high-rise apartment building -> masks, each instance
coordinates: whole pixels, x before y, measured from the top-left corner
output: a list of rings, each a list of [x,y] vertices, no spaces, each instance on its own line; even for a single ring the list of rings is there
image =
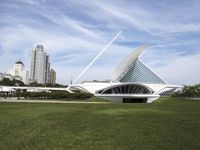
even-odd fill
[[[32,53],[31,63],[30,74],[30,80],[33,82],[42,83],[40,84],[48,83],[49,77],[50,64],[49,59],[49,54],[48,56],[45,50],[44,51],[44,46],[42,45],[37,45],[35,46],[37,47],[33,48]]]
[[[56,73],[53,68],[52,70],[51,68],[50,73],[50,82],[51,84],[55,84],[56,82]]]

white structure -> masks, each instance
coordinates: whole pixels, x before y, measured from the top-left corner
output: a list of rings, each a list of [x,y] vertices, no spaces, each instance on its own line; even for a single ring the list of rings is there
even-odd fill
[[[12,79],[16,79],[22,81],[26,84],[27,84],[26,77],[27,79],[27,75],[26,73],[24,64],[20,61],[17,61],[13,66],[8,72],[8,73],[7,77],[5,74],[4,77],[6,77],[12,80]]]
[[[183,86],[170,85],[168,84],[154,73],[154,72],[144,65],[140,59],[140,57],[144,50],[146,46],[141,46],[125,57],[117,67],[113,73],[111,82],[102,81],[84,82],[81,84],[70,85],[68,89],[72,91],[75,90],[81,90],[87,92],[93,93],[96,96],[120,102],[139,102],[150,103],[158,98],[163,95],[167,95],[173,92],[178,88],[180,88]]]
[[[30,79],[32,82],[43,83],[41,84],[48,83],[49,79],[50,64],[49,61],[49,55],[47,55],[46,51],[45,53],[44,46],[42,45],[37,45],[35,46],[37,47],[33,48],[32,53],[31,65],[30,72]]]

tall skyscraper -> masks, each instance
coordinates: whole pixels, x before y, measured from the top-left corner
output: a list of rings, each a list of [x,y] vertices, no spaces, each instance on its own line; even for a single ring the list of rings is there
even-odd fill
[[[50,73],[50,82],[51,84],[55,84],[56,82],[56,73],[53,68],[52,70],[51,68]]]
[[[48,56],[45,50],[44,51],[44,46],[42,45],[37,45],[35,46],[37,47],[33,48],[32,53],[31,65],[30,72],[30,80],[33,82],[42,83],[40,84],[48,83],[49,75],[50,62],[49,61],[49,54]]]

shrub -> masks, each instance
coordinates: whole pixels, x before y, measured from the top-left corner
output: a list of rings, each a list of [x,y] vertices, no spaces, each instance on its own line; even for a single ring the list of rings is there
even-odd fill
[[[80,100],[80,99],[82,100],[87,99],[92,97],[93,95],[89,93],[80,93],[82,92],[76,93],[69,93],[65,91],[52,91],[50,92],[25,92],[21,93],[21,97],[22,96],[26,98],[35,99],[39,98],[40,99],[59,99],[74,100]]]

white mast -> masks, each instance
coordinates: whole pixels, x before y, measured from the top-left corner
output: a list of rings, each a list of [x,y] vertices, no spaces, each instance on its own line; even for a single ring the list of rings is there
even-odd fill
[[[77,77],[74,81],[75,84],[80,78],[91,66],[104,52],[113,42],[121,33],[121,31],[106,45],[100,52],[90,63]]]

